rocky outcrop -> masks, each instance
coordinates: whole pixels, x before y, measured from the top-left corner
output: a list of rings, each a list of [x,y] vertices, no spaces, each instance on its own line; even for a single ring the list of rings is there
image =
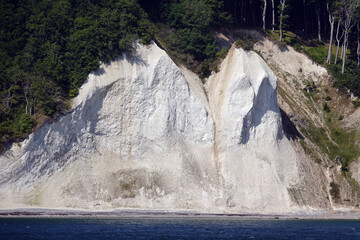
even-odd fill
[[[327,207],[324,191],[317,196],[311,196],[311,192],[305,189],[315,182],[307,178],[307,169],[300,154],[294,150],[290,142],[283,134],[280,112],[276,100],[277,79],[261,58],[255,53],[233,47],[222,64],[220,72],[210,77],[205,88],[196,76],[185,68],[179,69],[164,51],[153,44],[146,46],[138,44],[133,55],[125,55],[107,65],[103,64],[99,70],[91,74],[73,103],[73,110],[52,123],[46,124],[19,145],[15,144],[12,148],[0,156],[0,208],[8,208],[22,206],[65,207],[99,209],[116,208],[167,209],[191,209],[199,211],[224,212],[286,212],[320,206],[319,202],[326,202],[321,207]]]

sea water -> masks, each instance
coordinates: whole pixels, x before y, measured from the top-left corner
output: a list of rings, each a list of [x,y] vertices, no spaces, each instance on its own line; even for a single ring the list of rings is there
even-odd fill
[[[0,240],[11,239],[98,239],[192,239],[200,240],[203,239],[360,239],[360,221],[356,220],[283,220],[279,219],[269,220],[250,220],[227,218],[118,218],[38,218],[0,218]]]

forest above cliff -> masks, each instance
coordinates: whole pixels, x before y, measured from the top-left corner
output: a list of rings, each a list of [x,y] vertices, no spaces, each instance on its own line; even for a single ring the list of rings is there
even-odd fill
[[[0,143],[3,147],[7,143],[20,140],[27,136],[36,126],[52,119],[69,108],[69,100],[78,94],[78,90],[90,72],[97,69],[100,63],[112,60],[123,52],[131,51],[133,41],[140,38],[143,43],[149,43],[152,38],[166,49],[174,60],[184,64],[205,79],[212,71],[217,71],[220,59],[224,58],[228,50],[217,42],[214,33],[225,27],[255,28],[263,31],[281,44],[289,44],[310,56],[314,61],[327,66],[335,78],[334,85],[345,93],[350,89],[355,95],[359,95],[359,55],[359,1],[351,0],[328,1],[254,0],[250,1],[230,0],[166,0],[160,1],[130,0],[74,1],[66,0],[58,1],[43,0],[39,1],[2,1],[0,7],[1,30],[0,39],[0,99]],[[239,43],[244,47],[253,45],[251,39],[244,39]]]

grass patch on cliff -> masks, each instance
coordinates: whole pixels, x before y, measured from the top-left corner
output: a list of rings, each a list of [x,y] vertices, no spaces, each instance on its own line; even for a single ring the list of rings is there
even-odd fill
[[[305,154],[306,154],[312,158],[310,159],[313,159],[317,164],[321,164],[322,160],[319,158],[318,154],[314,149],[309,146],[305,140],[301,139],[299,140],[300,144],[304,150]]]
[[[241,47],[242,48],[246,51],[250,51],[253,50],[254,45],[257,41],[258,40],[253,38],[249,35],[242,35],[239,40],[236,41],[235,44],[237,48]]]
[[[360,156],[360,151],[357,145],[355,144],[357,136],[357,132],[354,130],[346,130],[341,127],[335,123],[331,122],[328,125],[331,133],[330,135],[332,139],[337,145],[331,152],[331,156],[334,157],[338,156],[341,158],[342,168],[343,171],[348,171],[348,168],[349,164]]]
[[[336,157],[340,157],[342,166],[342,171],[346,173],[351,162],[360,156],[360,149],[355,143],[359,137],[356,130],[346,129],[342,128],[340,122],[343,118],[343,114],[339,116],[338,110],[331,103],[332,99],[325,90],[326,97],[321,97],[323,90],[315,85],[311,78],[302,82],[306,86],[302,91],[307,100],[305,104],[314,112],[322,110],[324,122],[323,127],[316,126],[311,120],[306,117],[300,125],[300,131],[312,144],[304,140],[299,141],[306,154],[315,160],[318,152],[325,153],[330,160],[334,161]],[[286,48],[286,44],[294,47],[297,51],[305,53],[311,59],[317,63],[325,66],[333,76],[335,80],[333,85],[348,98],[349,94],[347,92],[349,88],[355,95],[360,95],[360,81],[356,80],[360,78],[360,70],[354,65],[354,61],[348,58],[346,67],[345,74],[341,74],[341,59],[338,59],[338,63],[329,65],[325,64],[328,52],[328,45],[313,39],[304,40],[295,34],[289,31],[284,32],[283,42],[279,44],[278,32],[267,31],[268,36],[278,43],[280,48]],[[332,61],[334,61],[336,48],[332,48]],[[290,106],[297,105],[287,101]],[[285,94],[280,91],[279,92],[282,96]],[[354,108],[359,106],[354,104]]]
[[[326,119],[328,130],[322,127],[317,127],[313,125],[308,121],[306,128],[301,128],[301,131],[304,135],[307,138],[313,143],[324,153],[332,160],[334,161],[336,157],[340,157],[342,167],[342,171],[347,172],[349,164],[360,156],[360,149],[354,143],[357,139],[358,136],[356,130],[349,130],[343,129],[331,115],[332,114],[327,114],[329,115]],[[305,142],[301,144],[307,154],[311,156],[314,155],[314,152]]]

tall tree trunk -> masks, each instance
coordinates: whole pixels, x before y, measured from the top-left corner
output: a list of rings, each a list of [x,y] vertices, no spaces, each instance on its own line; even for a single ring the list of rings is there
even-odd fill
[[[266,14],[267,0],[261,0],[263,1],[263,5],[262,20],[262,27],[265,32],[266,23],[265,21],[266,19]]]
[[[335,65],[337,64],[338,54],[339,54],[340,42],[343,36],[343,33],[340,37],[339,34],[339,32],[341,23],[341,19],[339,19],[338,22],[336,34],[337,47],[335,59],[334,63]]]
[[[322,41],[321,36],[321,22],[319,9],[316,3],[315,10],[317,19],[318,31],[318,40],[321,41]]]
[[[25,113],[28,114],[29,100],[26,93],[25,94],[25,98],[26,102]]]
[[[5,114],[9,114],[11,112],[13,103],[14,95],[12,92],[12,87],[10,87],[5,94],[3,94],[1,98],[1,102],[3,106],[4,107],[0,108],[3,113]]]
[[[329,8],[329,4],[327,2],[327,8],[329,15],[330,31],[329,47],[328,52],[327,61],[326,61],[329,65],[331,61],[331,54],[333,39],[333,34],[335,18],[331,12]]]
[[[24,81],[22,85],[23,85],[23,89],[24,95],[26,101],[25,112],[26,114],[30,113],[31,115],[30,107],[31,109],[31,104],[30,100],[32,93],[31,88],[32,90],[32,85],[29,79],[25,77],[23,80]]]
[[[282,41],[283,29],[282,30],[283,26],[283,15],[285,7],[286,1],[287,0],[280,0],[280,15],[279,19],[280,23],[279,25],[280,37],[280,41]]]
[[[343,44],[342,55],[342,68],[341,73],[344,74],[345,65],[346,59],[346,54],[348,43],[348,33],[346,32],[345,31]]]
[[[340,59],[343,60],[344,52],[344,43],[345,39],[344,41],[345,38],[344,38],[342,43],[341,46],[341,50]]]
[[[274,0],[272,0],[272,31],[274,31],[275,25],[275,11]]]
[[[333,41],[333,37],[334,25],[334,21],[333,19],[331,23],[330,21],[330,28],[331,26],[330,33],[330,37],[329,46],[327,59],[327,63],[330,64],[331,60],[332,47]]]

